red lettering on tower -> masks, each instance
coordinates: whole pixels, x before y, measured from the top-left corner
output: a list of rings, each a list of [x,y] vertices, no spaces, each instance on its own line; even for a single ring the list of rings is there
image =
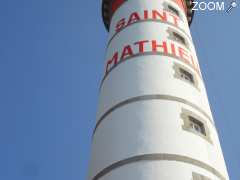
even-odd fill
[[[173,24],[178,27],[178,23],[179,25],[178,21],[181,20],[176,16],[170,13],[169,12],[169,17],[170,15],[173,19]]]
[[[142,40],[144,41],[139,41],[134,43],[134,45],[138,45],[139,49],[139,53],[144,53],[144,44],[150,42],[147,40]]]
[[[157,48],[161,48],[163,50],[164,54],[168,54],[168,51],[166,41],[162,41],[162,44],[157,44],[157,41],[156,40],[152,40],[152,52],[162,52]]]
[[[124,17],[123,19],[119,20],[116,26],[116,32],[118,32],[123,28],[124,28],[126,24],[125,19]]]
[[[167,22],[167,17],[166,12],[162,12],[162,15],[159,11],[155,10],[152,10],[152,19],[156,20],[160,19],[160,20],[165,22],[166,20]]]
[[[182,58],[187,64],[191,64],[189,62],[189,56],[187,54],[186,50],[180,47],[179,46],[178,50],[180,58]]]
[[[113,65],[111,64],[116,65],[118,62],[118,52],[115,52],[113,56],[110,60],[107,61],[106,70],[106,75],[108,72],[109,66]]]
[[[172,42],[171,45],[171,49],[172,55],[176,56],[176,49],[174,44]]]
[[[131,14],[128,22],[127,25],[129,25],[140,20],[140,17],[137,12],[135,12]]]
[[[147,20],[148,18],[148,11],[146,10],[144,10],[144,20]]]
[[[125,46],[122,52],[121,59],[122,60],[126,59],[128,57],[133,55],[133,53],[132,49],[130,45],[126,45],[128,46]]]
[[[118,21],[115,27],[115,31],[118,32],[123,28],[136,22],[143,20],[147,21],[148,20],[155,20],[163,22],[168,22],[176,26],[177,27],[179,27],[179,24],[181,20],[179,17],[169,12],[163,10],[161,11],[157,10],[153,10],[149,11],[150,10],[145,10],[142,12],[135,12],[131,13],[129,17],[127,18],[123,18]]]
[[[126,58],[130,58],[134,56],[135,55],[141,55],[145,53],[150,53],[154,54],[159,53],[159,55],[165,56],[174,57],[190,66],[201,76],[199,66],[197,61],[194,61],[193,57],[190,51],[187,50],[172,42],[168,42],[163,40],[159,41],[155,40],[139,40],[132,44],[128,44],[124,46],[123,47],[119,52],[115,52],[111,59],[107,61],[106,68],[106,74],[108,73],[109,69],[114,67],[116,65],[121,61],[125,60]],[[121,56],[120,58],[118,57],[121,52]],[[165,58],[159,58],[162,59],[167,59]],[[132,48],[135,47],[134,49]]]

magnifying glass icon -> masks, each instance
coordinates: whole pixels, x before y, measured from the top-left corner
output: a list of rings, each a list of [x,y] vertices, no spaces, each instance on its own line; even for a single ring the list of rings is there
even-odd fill
[[[226,12],[229,13],[230,13],[230,12],[232,9],[237,7],[238,5],[236,1],[232,1],[229,7]]]

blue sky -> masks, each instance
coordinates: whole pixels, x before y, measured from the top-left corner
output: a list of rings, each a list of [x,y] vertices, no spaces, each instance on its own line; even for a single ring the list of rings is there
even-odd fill
[[[0,20],[1,24],[0,33],[0,113],[0,179],[9,180],[84,180],[88,167],[92,131],[94,127],[99,85],[102,77],[105,48],[107,41],[107,34],[101,19],[101,1],[63,0],[8,0],[0,2]],[[240,7],[228,14],[221,12],[196,12],[191,29],[208,92],[209,98],[221,141],[231,180],[240,180],[240,169],[239,111],[240,93],[239,74],[240,61],[239,57]]]

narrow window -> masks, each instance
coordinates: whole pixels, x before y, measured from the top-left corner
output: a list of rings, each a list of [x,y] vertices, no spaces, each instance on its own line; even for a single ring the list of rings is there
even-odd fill
[[[206,136],[206,131],[203,123],[195,118],[191,116],[189,116],[189,118],[190,124],[189,124],[191,129],[196,132],[205,136]]]
[[[198,86],[198,81],[196,75],[191,70],[184,66],[177,63],[174,63],[173,67],[174,71],[174,77],[189,84],[193,86],[198,90],[200,91],[199,87]]]
[[[180,116],[183,120],[183,122],[182,129],[190,133],[198,136],[204,139],[210,143],[210,144],[214,144],[213,143],[211,139],[210,132],[207,122],[199,116],[193,112],[184,108],[182,108],[182,112]]]
[[[183,37],[179,34],[175,32],[173,32],[174,40],[182,44],[187,45],[186,42],[185,38]]]
[[[181,78],[186,80],[193,84],[194,84],[194,79],[193,75],[189,72],[185,70],[182,68],[178,69],[180,70],[180,74]]]
[[[175,29],[174,29],[170,27],[168,27],[167,32],[169,35],[167,38],[170,40],[172,40],[179,43],[183,45],[189,50],[190,50],[189,47],[189,43],[187,39],[185,37],[185,35],[184,35],[180,32]]]
[[[168,8],[170,12],[178,16],[179,16],[179,11],[177,9],[170,5],[168,5]]]

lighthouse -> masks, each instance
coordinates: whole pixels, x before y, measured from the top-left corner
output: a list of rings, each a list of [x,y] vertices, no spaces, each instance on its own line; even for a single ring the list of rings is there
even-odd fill
[[[193,19],[192,0],[102,0],[102,16],[106,28],[109,32],[103,76],[99,91],[99,100],[96,124],[92,137],[92,149],[88,180],[225,180],[229,179],[216,128],[209,104],[207,94],[189,27]]]

